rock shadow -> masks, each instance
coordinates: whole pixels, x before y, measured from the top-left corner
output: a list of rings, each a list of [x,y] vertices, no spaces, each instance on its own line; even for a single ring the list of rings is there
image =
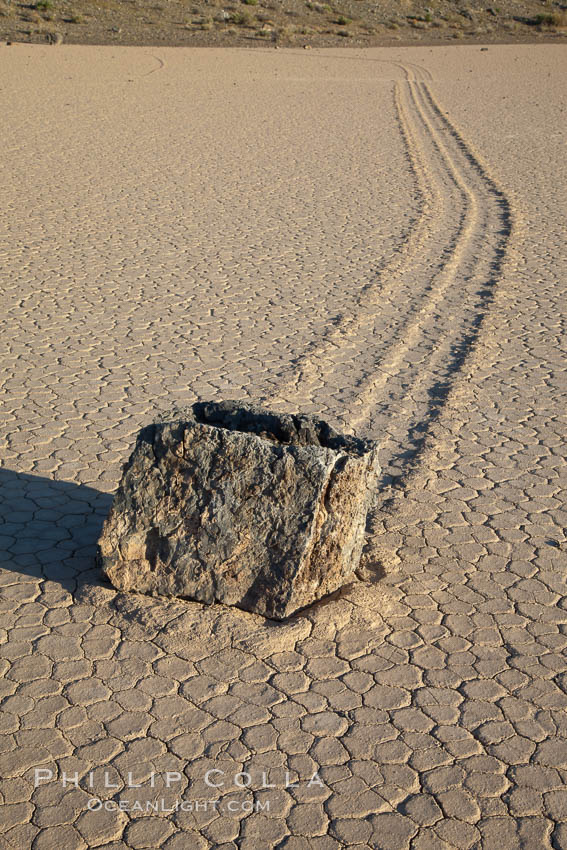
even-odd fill
[[[73,594],[84,584],[100,584],[100,575],[95,563],[96,546],[104,520],[112,502],[112,495],[87,486],[4,469],[0,469],[0,566],[5,570],[29,577],[54,581]]]

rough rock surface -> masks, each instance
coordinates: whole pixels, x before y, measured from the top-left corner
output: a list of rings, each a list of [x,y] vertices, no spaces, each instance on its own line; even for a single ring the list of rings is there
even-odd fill
[[[377,444],[338,434],[325,422],[303,415],[276,414],[246,403],[198,403],[142,430],[122,476],[122,480],[99,541],[99,557],[106,576],[119,589],[193,598],[207,603],[222,602],[280,620],[342,586],[352,575],[360,559],[369,502],[378,471]]]

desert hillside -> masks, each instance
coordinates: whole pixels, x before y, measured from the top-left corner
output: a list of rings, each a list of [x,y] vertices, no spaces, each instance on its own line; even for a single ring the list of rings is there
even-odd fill
[[[564,40],[567,34],[567,16],[564,3],[551,0],[498,0],[498,5],[468,0],[335,0],[226,0],[86,0],[0,0],[0,40],[14,42],[145,45],[224,46],[259,46],[263,44],[290,46],[355,46],[428,44],[463,42],[531,42]]]

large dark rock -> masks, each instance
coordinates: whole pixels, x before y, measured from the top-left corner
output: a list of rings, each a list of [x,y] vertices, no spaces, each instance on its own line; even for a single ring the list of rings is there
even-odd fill
[[[99,558],[106,576],[116,588],[230,604],[279,620],[342,586],[352,575],[360,560],[367,512],[378,471],[377,445],[336,433],[329,425],[310,416],[278,414],[250,405],[228,402],[196,404],[140,431],[99,541]]]

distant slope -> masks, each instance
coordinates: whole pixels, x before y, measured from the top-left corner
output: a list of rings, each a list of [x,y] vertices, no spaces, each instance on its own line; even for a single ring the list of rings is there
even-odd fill
[[[565,3],[536,0],[495,0],[495,5],[467,0],[350,0],[227,0],[99,0],[95,3],[83,0],[0,0],[0,41],[142,45],[253,46],[265,44],[288,46],[365,46],[394,44],[474,42],[518,42],[566,39],[567,35],[567,16]]]

